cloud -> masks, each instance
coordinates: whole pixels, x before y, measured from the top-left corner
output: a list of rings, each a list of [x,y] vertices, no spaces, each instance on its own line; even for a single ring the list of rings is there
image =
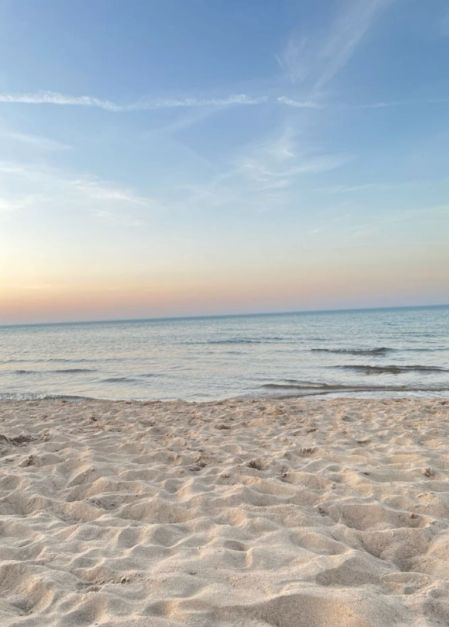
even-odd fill
[[[254,97],[244,94],[235,94],[218,98],[199,98],[193,97],[154,99],[144,98],[129,104],[121,104],[113,101],[86,95],[82,96],[75,96],[48,91],[41,91],[28,93],[0,93],[0,103],[7,104],[47,105],[96,108],[112,112],[141,111],[150,110],[180,108],[191,108],[224,107],[240,105],[254,105],[263,103],[266,99],[265,97]]]
[[[341,105],[341,107],[359,109],[380,109],[401,107],[414,106],[437,105],[447,105],[449,102],[449,98],[427,98],[423,99],[415,99],[391,101],[381,101],[370,103],[351,104]]]
[[[449,178],[418,178],[390,181],[392,182],[377,181],[355,184],[342,184],[327,186],[321,186],[313,191],[329,194],[343,194],[343,195],[362,192],[374,192],[381,191],[390,192],[393,190],[412,190],[415,188],[429,187],[434,188],[438,185],[449,183]]]
[[[65,150],[70,148],[70,146],[66,144],[53,139],[37,135],[30,134],[12,131],[0,131],[0,136],[8,140],[31,147],[46,151],[52,151]]]
[[[208,107],[225,107],[235,105],[256,105],[266,102],[267,97],[254,97],[244,94],[237,94],[219,98],[195,98],[189,97],[185,98],[161,99],[142,99],[133,104],[125,106],[126,110],[146,110],[172,108],[185,108]]]
[[[238,166],[240,172],[261,189],[279,189],[288,187],[296,181],[301,176],[323,172],[332,170],[341,166],[349,160],[350,156],[342,154],[328,154],[315,150],[299,149],[297,139],[292,131],[288,130],[273,139],[255,146],[249,154],[240,159]]]
[[[319,102],[315,100],[296,100],[286,96],[280,96],[276,99],[278,103],[291,107],[302,109],[314,109],[318,110],[327,109],[381,109],[418,106],[437,105],[447,105],[449,102],[449,98],[434,98],[416,99],[389,101],[380,101],[368,103],[351,103],[337,102],[327,103],[323,101]]]
[[[380,14],[393,0],[352,0],[341,4],[342,8],[331,24],[327,33],[311,38],[306,38],[301,34],[295,33],[290,36],[284,49],[276,58],[281,68],[292,83],[299,83],[310,79],[314,90],[319,91],[333,78],[338,74],[349,61],[360,44]]]
[[[279,65],[288,78],[293,83],[297,83],[302,81],[307,77],[309,70],[305,61],[309,51],[310,44],[308,39],[304,36],[290,36],[283,50],[280,54],[274,55]]]
[[[67,179],[65,182],[82,195],[94,200],[106,201],[114,203],[123,203],[144,208],[148,208],[150,203],[147,197],[137,195],[131,190],[123,188],[111,183],[106,183],[95,178],[91,177],[81,177],[83,178]]]
[[[21,199],[16,198],[6,197],[0,197],[0,214],[6,214],[15,212],[25,207],[27,203],[25,197],[19,198]]]
[[[439,29],[440,33],[443,37],[449,37],[449,11],[445,13],[445,14],[439,25]]]
[[[184,109],[191,110],[192,117],[173,123],[166,129],[174,130],[188,126],[197,119],[197,115],[204,116],[201,112],[192,112],[201,109],[206,111],[234,106],[253,106],[272,103],[297,109],[321,110],[331,108],[378,109],[405,106],[410,106],[447,104],[449,100],[444,98],[431,98],[419,100],[389,101],[381,101],[370,103],[360,103],[356,104],[335,102],[330,104],[315,98],[293,98],[288,95],[283,94],[276,96],[253,96],[245,94],[232,95],[219,98],[196,98],[192,97],[164,99],[141,99],[129,104],[121,104],[108,100],[104,100],[91,96],[70,96],[54,92],[38,92],[22,94],[10,94],[0,93],[0,104],[52,105],[57,106],[88,107],[100,109],[111,112],[149,111],[167,109]],[[66,149],[71,147],[57,141],[34,135],[12,132],[0,133],[4,137],[48,150]],[[330,66],[322,76],[319,83],[325,75],[330,78]],[[390,0],[376,0],[384,3]],[[333,72],[337,67],[333,65]]]
[[[0,103],[13,104],[48,105],[93,107],[111,111],[121,111],[121,106],[108,100],[104,100],[90,96],[72,96],[50,91],[41,91],[32,93],[0,93]]]
[[[381,11],[391,4],[392,0],[358,0],[351,3],[351,7],[340,14],[333,27],[327,42],[320,52],[320,57],[326,62],[323,70],[317,81],[315,86],[319,88],[330,80],[347,64],[354,52],[378,17]]]
[[[280,96],[277,98],[277,102],[291,107],[302,109],[323,109],[324,105],[320,103],[310,100],[298,100],[290,98],[286,96]]]
[[[26,171],[24,167],[20,164],[1,161],[0,162],[0,173],[5,174],[15,174],[19,175],[24,173]]]
[[[281,95],[277,97],[259,96],[253,96],[246,94],[237,94],[216,98],[200,98],[192,97],[156,99],[142,98],[132,103],[120,104],[110,100],[105,100],[90,96],[71,96],[55,92],[38,92],[21,94],[0,93],[0,104],[50,105],[59,106],[96,108],[111,112],[149,111],[167,109],[205,109],[224,108],[234,106],[253,106],[272,102],[296,108],[309,109],[322,109],[323,105],[312,100],[300,100],[291,98],[285,95]],[[20,139],[17,133],[15,138]],[[22,136],[25,141],[26,136]]]
[[[350,159],[350,155],[326,153],[318,149],[299,145],[298,139],[292,130],[288,129],[272,135],[263,140],[246,147],[229,163],[229,168],[203,184],[193,185],[185,189],[180,202],[184,208],[215,210],[223,212],[230,211],[254,212],[283,210],[293,206],[298,208],[300,187],[293,188],[302,184],[305,178],[343,166]]]
[[[26,211],[30,214],[40,215],[44,212],[52,215],[57,219],[60,214],[70,214],[74,216],[89,216],[94,219],[124,226],[135,226],[143,224],[155,209],[161,205],[154,199],[137,194],[132,190],[112,182],[101,180],[95,177],[83,176],[74,177],[55,168],[0,162],[0,186],[2,193],[0,200],[0,213],[8,214]]]

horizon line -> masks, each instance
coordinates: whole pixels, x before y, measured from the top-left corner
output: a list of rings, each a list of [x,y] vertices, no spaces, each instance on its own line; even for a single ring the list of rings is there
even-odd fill
[[[160,321],[193,320],[197,319],[226,318],[231,318],[259,316],[293,315],[298,314],[315,314],[338,313],[381,311],[387,310],[445,308],[449,308],[449,303],[441,303],[439,304],[407,305],[393,305],[387,306],[320,309],[287,310],[279,311],[230,313],[216,314],[201,314],[170,316],[157,316],[129,318],[114,318],[83,320],[75,320],[40,322],[0,323],[0,328],[39,326],[52,326],[71,325],[94,324],[105,324]]]

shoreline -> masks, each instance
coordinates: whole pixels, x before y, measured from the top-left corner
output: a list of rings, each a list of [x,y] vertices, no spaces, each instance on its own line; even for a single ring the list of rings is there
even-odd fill
[[[315,626],[327,624],[363,627],[392,624],[437,625],[449,623],[449,401],[442,398],[292,398],[229,399],[218,401],[0,400],[0,623],[6,626],[31,625],[198,626]]]
[[[350,400],[367,401],[400,400],[449,400],[449,388],[431,388],[427,387],[417,388],[408,388],[404,386],[360,386],[360,391],[350,386],[327,384],[316,384],[316,390],[309,393],[294,393],[295,386],[271,384],[265,386],[279,391],[266,392],[262,394],[250,393],[227,397],[205,398],[113,398],[79,395],[75,394],[29,393],[13,393],[0,396],[0,404],[5,403],[58,402],[78,403],[87,402],[122,403],[134,403],[138,404],[153,403],[177,403],[210,404],[228,402],[248,402],[310,400]],[[313,388],[304,385],[308,390]],[[291,392],[283,391],[291,388]]]

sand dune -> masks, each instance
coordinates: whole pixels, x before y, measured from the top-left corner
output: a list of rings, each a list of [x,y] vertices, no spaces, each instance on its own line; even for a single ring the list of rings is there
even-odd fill
[[[132,403],[101,401],[64,402],[60,400],[0,403],[0,624],[6,626],[59,625],[170,626],[330,626],[449,625],[449,400],[307,400],[231,401],[198,404],[179,402]]]

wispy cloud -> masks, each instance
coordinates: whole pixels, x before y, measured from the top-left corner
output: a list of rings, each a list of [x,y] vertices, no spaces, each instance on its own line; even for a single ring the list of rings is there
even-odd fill
[[[111,111],[117,111],[121,110],[121,106],[113,102],[90,96],[74,96],[63,94],[57,92],[43,91],[28,93],[0,93],[0,103],[11,104],[48,105],[72,106],[93,107]]]
[[[322,109],[326,106],[324,104],[311,100],[301,100],[293,99],[289,97],[285,96],[280,96],[276,99],[278,103],[288,106],[301,109]]]
[[[360,44],[382,11],[395,0],[353,0],[343,3],[337,17],[333,20],[327,33],[320,37],[309,38],[297,32],[290,36],[284,49],[276,58],[283,71],[292,83],[299,83],[310,79],[314,90],[319,91],[333,78],[338,74],[349,61]]]
[[[33,93],[0,93],[0,104],[45,105],[96,108],[111,112],[150,111],[164,109],[205,109],[224,108],[234,106],[253,106],[272,102],[296,108],[309,109],[320,109],[324,107],[321,103],[311,100],[301,100],[282,95],[269,97],[264,95],[254,96],[246,94],[236,94],[220,97],[209,97],[199,98],[195,97],[163,98],[156,99],[143,98],[131,103],[121,104],[108,99],[102,99],[92,96],[73,96],[56,92],[37,92]]]
[[[75,96],[49,91],[40,91],[28,93],[0,93],[0,103],[7,104],[42,105],[48,105],[96,108],[112,112],[139,111],[178,108],[190,108],[225,107],[239,105],[253,105],[260,104],[267,99],[263,97],[255,97],[244,94],[234,94],[217,98],[203,98],[189,97],[156,99],[144,98],[134,102],[122,104],[109,100],[87,95]]]
[[[449,37],[449,11],[447,11],[444,15],[439,25],[439,30],[442,36],[445,37]]]
[[[115,185],[117,184],[106,183],[96,178],[90,177],[81,177],[83,178],[65,179],[65,182],[81,194],[93,200],[107,201],[114,203],[125,203],[129,205],[145,208],[149,208],[151,201],[146,197],[135,194],[132,190]]]
[[[287,130],[277,137],[264,143],[258,144],[251,150],[250,154],[241,158],[238,164],[239,171],[251,181],[260,189],[279,189],[289,187],[301,176],[328,171],[340,167],[350,159],[349,155],[323,153],[316,150],[300,150],[293,131]]]
[[[26,196],[17,197],[3,196],[0,199],[0,215],[3,214],[13,213],[19,210],[25,209],[28,204],[29,206],[30,198]]]
[[[147,220],[152,211],[159,207],[160,203],[154,199],[137,194],[132,190],[112,182],[88,176],[72,176],[55,168],[40,166],[0,162],[0,186],[4,191],[0,199],[0,213],[8,214],[26,211],[39,214],[43,211],[57,215],[64,213],[89,216],[94,219],[108,222],[123,226],[139,226]]]
[[[125,106],[125,110],[145,110],[171,108],[185,108],[208,107],[225,107],[235,105],[256,105],[266,102],[267,98],[263,96],[259,97],[250,96],[245,94],[236,94],[219,98],[197,98],[193,97],[160,99],[142,99],[130,105]]]
[[[253,96],[245,94],[225,96],[221,98],[196,98],[192,97],[164,99],[143,99],[127,104],[120,104],[109,100],[105,100],[90,96],[71,96],[53,92],[37,92],[24,94],[10,94],[0,93],[0,104],[48,105],[74,107],[90,107],[112,112],[148,111],[166,109],[184,109],[191,110],[194,117],[172,123],[166,128],[174,130],[188,126],[200,116],[206,115],[197,110],[202,109],[209,112],[214,109],[221,109],[234,106],[254,106],[269,103],[297,109],[313,110],[317,111],[330,108],[379,109],[407,106],[440,105],[449,103],[448,98],[431,98],[363,103],[327,102],[323,99],[315,98],[298,98],[283,94],[268,96]],[[7,132],[3,134],[0,130],[0,135],[19,142],[40,147],[49,150],[65,149],[71,147],[58,141],[25,133]],[[385,3],[392,0],[377,0]]]
[[[343,184],[327,186],[321,186],[313,191],[329,194],[351,194],[382,191],[389,192],[392,190],[413,190],[413,188],[434,188],[438,185],[445,185],[449,184],[449,178],[415,178],[388,182],[384,181],[377,181],[355,184]]]
[[[345,109],[350,110],[354,109],[361,110],[398,108],[403,107],[411,107],[432,106],[445,105],[449,104],[449,98],[428,98],[401,100],[390,100],[360,103],[340,102],[336,101],[330,102],[314,100],[298,100],[285,96],[280,96],[276,99],[278,103],[286,106],[301,109],[312,109],[316,110],[333,109]]]
[[[13,131],[0,131],[0,137],[4,138],[4,139],[30,147],[37,148],[41,150],[49,151],[65,150],[71,148],[68,144],[43,136],[19,132]]]
[[[182,198],[182,206],[196,208],[202,207],[223,211],[239,209],[246,212],[273,211],[298,205],[299,199],[298,191],[307,178],[342,166],[351,159],[350,155],[328,153],[309,146],[301,145],[293,130],[287,129],[271,135],[242,149],[231,161],[228,168],[207,182],[186,188]]]
[[[359,0],[348,4],[352,5],[343,11],[336,20],[326,44],[320,51],[320,56],[324,61],[324,67],[314,87],[321,88],[330,80],[347,64],[354,52],[378,17],[382,10],[392,3],[392,0]]]
[[[310,52],[310,42],[307,36],[295,34],[289,37],[285,46],[281,53],[274,55],[281,69],[292,83],[297,83],[305,80],[309,72],[309,68],[306,62],[308,56]]]
[[[366,103],[339,105],[347,108],[370,109],[380,109],[413,106],[438,105],[447,105],[449,102],[449,98],[425,98],[421,99],[398,100],[394,101],[379,101],[370,103]]]

